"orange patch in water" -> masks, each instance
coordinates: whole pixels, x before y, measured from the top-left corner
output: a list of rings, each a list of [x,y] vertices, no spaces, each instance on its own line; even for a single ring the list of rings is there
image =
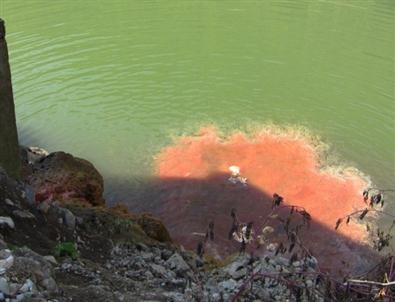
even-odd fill
[[[231,136],[225,140],[221,139],[215,129],[207,128],[201,130],[198,136],[180,138],[174,145],[164,148],[158,156],[156,162],[156,174],[159,179],[181,179],[202,180],[209,179],[214,175],[224,175],[223,182],[230,176],[229,167],[233,165],[240,167],[240,174],[248,179],[248,185],[262,192],[267,196],[277,193],[284,197],[285,203],[304,207],[311,215],[313,221],[323,227],[326,231],[310,232],[309,239],[319,242],[315,245],[315,250],[320,250],[317,244],[325,245],[326,240],[332,240],[336,233],[341,234],[355,242],[359,242],[366,237],[366,233],[361,225],[353,224],[341,228],[335,232],[334,227],[338,218],[365,207],[361,194],[367,183],[363,178],[354,173],[335,173],[330,169],[322,170],[319,162],[320,158],[313,144],[306,138],[300,135],[274,133],[269,131],[258,133],[251,137],[238,133]],[[199,198],[203,215],[210,213],[206,206],[215,206],[216,210],[222,207],[224,212],[229,213],[229,206],[234,206],[236,195],[240,198],[243,194],[235,194],[234,190],[218,186],[218,192],[211,188],[211,193],[218,197],[207,197],[211,204],[207,205],[201,200],[203,195],[198,188],[192,187],[181,189],[177,185],[178,193],[170,193],[161,200],[167,202],[173,212],[185,207],[184,202],[189,204],[194,197]],[[252,212],[249,218],[246,213],[246,219],[252,219],[256,222],[270,212],[271,207],[266,199],[266,204],[262,205],[262,201],[246,194],[248,201],[240,201],[237,207],[242,208],[245,204]],[[162,218],[169,223],[172,235],[182,243],[189,242],[182,230],[172,227],[173,218],[165,209],[162,213]],[[183,219],[187,222],[190,218],[181,215],[177,219]],[[163,190],[175,190],[174,185]],[[336,251],[325,251],[329,254],[336,254]],[[199,211],[199,207],[195,205],[195,211]],[[186,216],[192,213],[185,210]],[[338,243],[333,243],[334,248]]]
[[[275,192],[283,196],[288,203],[305,207],[313,218],[332,229],[338,218],[364,206],[361,196],[361,193],[367,184],[362,178],[352,174],[336,175],[329,171],[320,171],[319,160],[314,149],[306,140],[293,138],[265,133],[248,139],[243,134],[237,134],[224,141],[219,138],[215,130],[211,129],[205,129],[200,136],[183,138],[175,145],[165,148],[157,159],[157,175],[161,178],[205,178],[218,173],[230,174],[228,167],[236,164],[240,169],[241,175],[248,178],[248,183],[271,195]],[[347,234],[351,236],[349,228]]]

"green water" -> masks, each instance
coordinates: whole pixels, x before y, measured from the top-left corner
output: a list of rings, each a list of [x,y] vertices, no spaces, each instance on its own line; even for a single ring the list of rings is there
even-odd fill
[[[170,142],[172,135],[192,133],[202,125],[214,124],[224,129],[237,129],[268,122],[304,125],[330,143],[341,160],[360,169],[381,187],[394,187],[395,171],[394,20],[395,2],[391,0],[273,1],[128,1],[124,0],[74,1],[0,0],[0,15],[6,20],[20,140],[23,144],[43,146],[51,151],[64,150],[92,161],[106,177],[108,199],[127,199],[128,191],[115,192],[114,179],[121,180],[132,187],[151,174],[152,158],[159,149]]]

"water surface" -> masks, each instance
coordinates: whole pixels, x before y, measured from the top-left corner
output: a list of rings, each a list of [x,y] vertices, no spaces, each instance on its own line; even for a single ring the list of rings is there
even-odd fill
[[[64,150],[92,161],[105,176],[107,197],[109,201],[130,200],[134,188],[152,175],[153,156],[176,135],[193,133],[202,126],[213,124],[223,130],[243,129],[271,121],[277,124],[304,125],[330,143],[339,160],[364,172],[380,187],[393,187],[395,172],[394,20],[395,3],[391,0],[369,1],[200,1],[47,1],[1,0],[0,15],[6,19],[18,123],[21,143],[42,146],[52,151]],[[389,211],[395,211],[392,204]]]

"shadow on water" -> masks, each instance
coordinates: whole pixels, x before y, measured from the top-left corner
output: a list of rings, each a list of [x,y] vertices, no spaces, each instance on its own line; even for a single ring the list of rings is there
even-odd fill
[[[107,180],[114,191],[125,192],[131,192],[127,200],[123,200],[133,212],[150,212],[158,216],[165,224],[174,240],[189,249],[195,250],[198,243],[203,240],[202,236],[206,231],[211,220],[215,222],[215,240],[210,245],[210,251],[213,256],[223,257],[239,251],[240,243],[227,239],[232,223],[230,212],[232,208],[236,208],[238,217],[241,222],[254,222],[254,230],[256,234],[260,233],[263,223],[272,209],[272,197],[255,186],[250,185],[246,186],[230,184],[227,180],[228,174],[217,173],[201,179],[187,178],[157,178],[140,182],[136,191],[120,179]],[[334,229],[337,217],[333,219],[333,227],[324,225],[312,217],[309,228],[302,230],[300,234],[301,241],[319,261],[321,270],[343,275],[350,272],[355,273],[361,273],[377,260],[378,254],[361,241],[356,240],[355,233],[352,238]],[[269,241],[278,243],[282,242],[287,246],[286,234],[282,225],[277,218],[269,219],[268,225],[274,227],[274,231]],[[286,217],[290,212],[289,208],[280,211],[279,216]],[[264,253],[266,249],[260,248],[257,253]],[[358,227],[362,239],[365,234]],[[344,228],[353,228],[352,223]],[[110,205],[116,203],[112,201]]]
[[[215,239],[206,250],[212,255],[222,258],[239,251],[240,243],[227,239],[232,223],[230,212],[232,208],[236,209],[240,221],[246,223],[253,221],[256,235],[260,232],[263,223],[272,209],[272,192],[265,192],[260,188],[250,184],[246,187],[231,184],[227,181],[229,174],[215,172],[204,178],[182,177],[163,177],[141,178],[131,182],[130,179],[111,177],[105,177],[106,197],[108,205],[113,205],[117,202],[125,202],[131,211],[136,213],[150,212],[162,219],[174,240],[189,249],[195,250],[198,244],[203,238],[201,234],[205,233],[210,222],[215,221]],[[360,227],[354,229],[352,223],[348,226],[342,226],[343,232],[334,230],[336,220],[340,217],[333,216],[333,224],[329,226],[319,221],[316,214],[312,219],[309,228],[301,231],[300,236],[303,243],[319,261],[321,269],[331,272],[340,276],[347,272],[358,273],[363,272],[377,260],[378,254],[362,241],[365,234]],[[276,243],[282,242],[287,246],[286,234],[281,223],[276,219],[269,219],[269,225],[275,229],[269,240]],[[20,135],[30,137],[21,143],[28,145],[45,146],[39,138],[19,128]],[[286,217],[289,213],[289,208],[279,213],[281,217]],[[265,253],[265,248],[260,248],[257,253]],[[288,197],[284,195],[286,204]],[[288,252],[285,256],[292,256]]]

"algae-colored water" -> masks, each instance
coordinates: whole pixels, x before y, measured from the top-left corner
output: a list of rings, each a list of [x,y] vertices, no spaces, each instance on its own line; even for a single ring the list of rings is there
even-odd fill
[[[395,171],[395,98],[394,94],[395,2],[390,0],[327,1],[50,1],[1,0],[0,15],[6,19],[20,140],[25,144],[43,146],[51,151],[64,150],[92,161],[106,177],[108,200],[127,200],[131,190],[152,174],[153,157],[163,147],[171,142],[171,136],[193,133],[202,126],[213,124],[225,131],[265,124],[269,121],[277,124],[303,125],[329,143],[340,161],[360,169],[380,187],[394,187]],[[123,183],[121,191],[117,185]],[[395,211],[393,204],[389,209]]]

